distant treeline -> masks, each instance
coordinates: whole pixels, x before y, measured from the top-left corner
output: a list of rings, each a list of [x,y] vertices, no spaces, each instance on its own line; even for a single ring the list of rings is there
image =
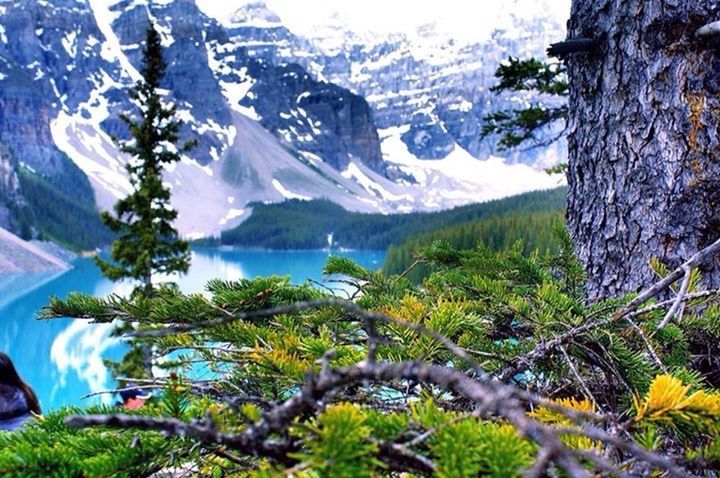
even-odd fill
[[[319,249],[328,247],[328,235],[332,234],[335,247],[372,250],[383,250],[424,234],[453,226],[515,213],[521,223],[524,216],[536,213],[557,212],[563,210],[565,203],[566,188],[558,188],[548,191],[528,193],[504,199],[460,207],[450,210],[431,213],[416,213],[391,215],[352,213],[333,203],[325,200],[307,201],[292,200],[276,204],[254,204],[251,217],[237,227],[222,234],[218,242],[224,245],[273,249]],[[475,240],[483,239],[478,235]]]
[[[411,238],[401,244],[389,248],[382,270],[387,274],[401,274],[415,262],[417,253],[437,241],[445,241],[456,249],[473,249],[480,243],[495,251],[507,250],[520,240],[523,244],[525,252],[529,253],[536,250],[542,253],[555,252],[557,247],[557,238],[553,231],[554,225],[564,222],[564,213],[560,208],[554,211],[532,212],[512,212],[437,230]],[[406,275],[411,281],[418,283],[431,272],[427,265],[419,264]]]

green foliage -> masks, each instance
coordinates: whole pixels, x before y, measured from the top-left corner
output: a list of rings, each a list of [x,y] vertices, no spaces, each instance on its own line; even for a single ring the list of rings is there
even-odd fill
[[[140,122],[122,114],[121,119],[128,125],[133,141],[120,143],[121,150],[131,156],[126,166],[133,192],[115,204],[114,215],[107,212],[103,213],[102,220],[109,229],[118,235],[112,246],[112,263],[96,257],[96,261],[104,275],[113,280],[128,278],[142,281],[145,293],[149,293],[152,288],[152,275],[187,271],[189,264],[189,246],[187,242],[180,240],[172,224],[178,214],[170,205],[170,190],[163,185],[163,167],[181,160],[181,154],[190,150],[195,143],[187,143],[179,149],[167,147],[178,143],[182,122],[176,119],[176,107],[163,106],[160,90],[160,82],[166,71],[159,32],[152,25],[148,28],[143,58],[142,80],[131,90],[130,95],[140,110]]]
[[[104,365],[108,368],[113,377],[122,377],[147,378],[148,374],[147,363],[147,350],[140,344],[136,343],[130,345],[129,349],[120,361],[115,361],[107,359],[103,360]]]
[[[337,256],[328,257],[328,262],[322,272],[327,275],[343,275],[360,280],[368,280],[372,277],[372,272],[358,265],[349,258]]]
[[[189,388],[183,384],[182,379],[171,378],[164,390],[164,394],[160,404],[163,411],[163,415],[168,417],[182,419],[186,417],[186,413],[190,404]]]
[[[502,149],[510,149],[525,144],[533,146],[557,140],[558,136],[547,138],[548,132],[552,133],[551,128],[559,122],[567,119],[569,106],[561,99],[568,95],[568,85],[565,66],[561,63],[545,63],[534,58],[522,60],[511,57],[499,66],[495,74],[499,82],[492,90],[497,93],[510,92],[532,93],[538,97],[533,104],[520,108],[497,112],[488,115],[484,118],[485,122],[481,135],[484,138],[494,135],[500,135],[499,144]]]
[[[438,476],[449,478],[468,478],[480,475],[496,478],[520,477],[523,471],[532,464],[536,449],[531,443],[521,438],[512,426],[493,423],[484,423],[471,419],[466,419],[441,428],[430,444],[430,448],[438,458]]]
[[[441,254],[441,250],[447,250],[449,255],[460,249],[474,248],[479,242],[493,250],[507,250],[522,239],[524,253],[539,249],[546,253],[556,251],[560,245],[557,237],[553,232],[554,226],[561,223],[563,219],[563,212],[559,208],[553,211],[525,213],[512,212],[507,214],[493,216],[489,218],[453,226],[415,236],[399,245],[390,246],[382,269],[389,274],[399,274],[406,270],[421,256],[423,251],[434,245],[434,254]],[[406,276],[410,280],[417,283],[430,274],[433,269],[427,261],[411,269]],[[451,259],[446,256],[445,261]]]
[[[96,208],[92,190],[87,183],[87,189],[79,186],[71,187],[69,191],[59,185],[64,181],[70,181],[72,185],[81,179],[68,180],[61,177],[49,179],[21,167],[18,172],[22,191],[29,204],[22,214],[27,228],[32,224],[38,227],[41,239],[54,241],[74,250],[91,250],[109,243],[114,236],[108,228],[101,223]],[[31,238],[26,234],[26,239]]]
[[[395,215],[351,213],[328,201],[306,201],[292,200],[277,204],[254,204],[252,215],[238,227],[223,233],[220,240],[222,244],[246,247],[256,247],[274,249],[319,249],[328,247],[327,236],[332,233],[335,246],[357,249],[382,250],[424,233],[456,225],[507,214],[513,212],[520,214],[563,210],[565,202],[566,188],[559,188],[554,190],[529,193],[509,198],[432,213],[415,213]]]
[[[309,453],[297,455],[299,459],[321,476],[331,478],[357,478],[371,476],[373,472],[381,463],[373,458],[378,446],[369,441],[372,431],[370,427],[366,425],[366,416],[355,405],[344,403],[333,406],[324,411],[319,417],[317,422],[307,426]]]
[[[533,58],[526,60],[509,57],[506,63],[500,64],[494,76],[500,81],[491,90],[496,92],[509,91],[521,92],[526,91],[532,91],[552,95],[567,95],[568,83],[565,77],[566,72],[562,63],[545,63]]]
[[[67,426],[64,419],[70,414],[83,413],[108,413],[114,410],[107,408],[92,408],[87,410],[69,409],[51,413],[22,430],[14,433],[0,432],[0,475],[10,478],[31,478],[106,477],[131,478],[148,475],[170,465],[171,461],[170,452],[176,448],[181,448],[181,439],[164,437],[160,434],[138,431],[123,434],[109,433],[103,429],[81,430]]]
[[[152,350],[156,365],[162,364],[170,374],[144,414],[169,417],[200,426],[202,434],[216,431],[229,438],[227,448],[219,448],[215,437],[176,437],[144,458],[144,466],[193,465],[199,476],[396,476],[403,471],[421,477],[433,470],[436,476],[521,476],[541,453],[540,426],[575,453],[591,475],[602,472],[589,457],[603,457],[628,475],[661,473],[626,449],[583,434],[588,425],[673,459],[688,472],[703,469],[717,472],[720,461],[714,437],[720,429],[720,394],[714,384],[715,371],[697,359],[696,346],[717,343],[718,307],[687,308],[685,321],[657,330],[666,310],[654,307],[621,319],[612,317],[632,299],[633,295],[587,305],[583,293],[584,277],[565,229],[556,228],[556,247],[551,255],[529,251],[520,243],[498,252],[483,244],[459,251],[446,242],[435,242],[418,255],[432,270],[417,287],[405,278],[366,270],[347,260],[331,259],[324,272],[345,275],[360,288],[355,305],[373,313],[374,320],[352,307],[341,308],[333,296],[308,284],[296,285],[281,277],[209,282],[205,294],[183,294],[175,287],[162,287],[151,297],[97,299],[75,294],[64,300],[54,299],[44,314],[89,317],[102,322],[117,320],[134,325],[134,352],[140,360],[142,347]],[[91,474],[94,466],[119,466],[118,459],[86,443],[68,469]],[[486,375],[514,384],[515,393],[492,394],[503,385],[491,380],[476,393],[494,398],[489,409],[458,391],[468,386],[458,376],[473,380]],[[104,433],[120,442],[119,454],[130,469],[141,465],[121,446],[143,431],[90,429],[89,434]],[[358,368],[373,365],[424,370],[409,380],[386,372],[353,380]],[[40,444],[34,452],[46,462],[63,463],[70,458],[52,445]],[[10,459],[29,446],[25,437],[1,449],[0,456]],[[245,448],[247,435],[265,430],[262,450]],[[427,368],[452,370],[460,375],[432,382]],[[81,431],[62,429],[51,442],[74,441]],[[509,416],[501,406],[518,402],[523,406]],[[538,353],[563,336],[561,346]],[[583,415],[582,420],[568,416],[568,410]],[[315,302],[313,307],[299,307],[298,302]],[[559,468],[546,474],[565,476]],[[204,380],[193,380],[202,369]]]
[[[102,315],[107,309],[109,303],[111,303],[112,299],[106,300],[85,294],[77,293],[70,293],[66,299],[60,299],[54,296],[50,298],[49,310],[57,310],[61,308],[67,316],[72,317],[83,315],[100,319],[102,321],[108,321]]]
[[[36,238],[54,241],[72,250],[87,250],[94,249],[110,242],[112,235],[100,220],[97,214],[94,193],[89,181],[82,171],[67,157],[62,158],[51,175],[43,175],[26,166],[20,166],[21,162],[13,155],[12,150],[0,141],[0,160],[9,164],[12,174],[16,174],[18,183],[8,191],[0,191],[0,207],[8,208],[10,229],[24,239],[28,240]]]

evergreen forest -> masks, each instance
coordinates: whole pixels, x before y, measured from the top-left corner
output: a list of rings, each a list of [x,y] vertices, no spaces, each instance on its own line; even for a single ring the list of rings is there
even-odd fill
[[[275,204],[257,204],[253,206],[252,215],[236,228],[222,234],[218,243],[225,245],[274,249],[319,249],[328,247],[328,235],[332,234],[333,246],[354,249],[384,250],[390,246],[402,244],[406,239],[416,237],[424,233],[478,220],[512,213],[517,215],[546,212],[558,212],[564,208],[566,189],[560,187],[553,190],[528,193],[508,198],[460,207],[451,210],[428,213],[413,213],[394,215],[351,213],[328,201],[310,201],[290,200]]]

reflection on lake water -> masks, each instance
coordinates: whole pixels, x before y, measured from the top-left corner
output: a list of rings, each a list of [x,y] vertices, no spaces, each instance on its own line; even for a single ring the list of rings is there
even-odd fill
[[[36,390],[45,411],[66,405],[89,404],[90,400],[82,400],[82,396],[88,393],[112,388],[112,383],[103,363],[104,358],[117,360],[122,356],[123,346],[119,338],[109,337],[113,326],[68,319],[41,321],[35,319],[37,312],[47,304],[50,296],[66,297],[70,292],[77,291],[99,296],[128,293],[131,287],[127,284],[115,284],[103,278],[91,259],[78,259],[73,269],[61,274],[30,274],[11,276],[0,276],[0,349],[10,355],[23,378]],[[322,269],[330,253],[326,251],[272,251],[225,249],[198,249],[193,252],[191,272],[177,281],[183,292],[201,292],[209,279],[218,278],[229,280],[274,275],[288,275],[295,284],[311,279],[322,281]],[[384,258],[384,252],[366,251],[332,252],[349,257],[365,267],[375,269],[380,267]]]

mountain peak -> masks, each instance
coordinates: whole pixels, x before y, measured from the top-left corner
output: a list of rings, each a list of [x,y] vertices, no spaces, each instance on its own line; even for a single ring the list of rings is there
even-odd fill
[[[261,28],[280,24],[282,20],[278,14],[263,0],[193,0],[197,7],[207,16],[214,19],[227,28],[255,25]]]
[[[262,1],[254,1],[241,7],[234,12],[231,17],[231,23],[234,25],[248,25],[265,27],[282,25],[282,21],[278,15],[273,11]]]

